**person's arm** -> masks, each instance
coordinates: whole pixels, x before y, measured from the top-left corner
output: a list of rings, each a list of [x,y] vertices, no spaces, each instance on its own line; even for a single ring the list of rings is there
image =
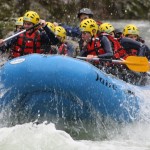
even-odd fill
[[[42,28],[44,29],[45,33],[43,32],[41,32],[41,36],[42,40],[41,38],[42,44],[47,42],[48,43],[53,44],[51,45],[55,45],[59,43],[60,41],[59,40],[55,35],[50,29],[51,28],[48,28],[45,20],[40,19],[40,22],[38,23],[40,23]],[[47,38],[48,36],[49,40]],[[46,36],[45,34],[46,32]]]
[[[0,46],[1,48],[4,44],[4,40],[2,39],[0,39]]]
[[[146,48],[145,55],[150,62],[150,48],[146,45],[145,44]]]
[[[3,39],[0,39],[0,50],[3,54],[6,50],[6,47],[4,42]]]
[[[128,50],[132,49],[136,49],[138,52],[138,56],[144,56],[146,49],[147,49],[145,44],[142,43],[131,39],[132,38],[125,38],[127,37],[123,38],[120,40],[121,45],[125,48],[124,49]]]
[[[100,37],[101,43],[101,44],[105,52],[105,54],[99,55],[97,56],[100,58],[109,57],[113,57],[113,52],[110,41],[108,39],[106,36],[102,36]]]
[[[0,51],[5,52],[17,41],[17,37],[15,37],[11,39],[6,42],[4,42],[4,39],[0,39]]]
[[[53,45],[55,45],[59,43],[60,41],[59,40],[55,35],[47,26],[47,25],[44,27],[43,28],[45,31],[47,35],[50,40],[50,43]],[[46,38],[47,38],[48,37],[43,37]],[[48,39],[44,39],[46,40]]]

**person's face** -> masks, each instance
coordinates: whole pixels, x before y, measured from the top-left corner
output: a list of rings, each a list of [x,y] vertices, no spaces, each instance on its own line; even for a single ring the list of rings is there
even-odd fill
[[[111,35],[112,37],[116,37],[115,36],[114,32],[110,32],[109,35]]]
[[[129,34],[128,36],[127,34],[127,37],[133,39],[133,40],[137,40],[138,39],[138,35]]]
[[[34,24],[30,22],[26,21],[24,21],[23,25],[24,29],[27,29],[33,26]],[[27,32],[31,32],[31,30],[30,30]]]
[[[60,42],[63,42],[64,40],[65,39],[57,35],[56,37],[58,38]]]
[[[91,35],[89,32],[82,32],[82,36],[81,34],[82,38],[82,40],[86,42],[89,42],[90,41],[92,36]]]
[[[16,31],[20,31],[22,27],[21,25],[17,25],[16,27]]]
[[[84,20],[89,18],[89,16],[85,14],[81,14],[79,18],[80,22]]]

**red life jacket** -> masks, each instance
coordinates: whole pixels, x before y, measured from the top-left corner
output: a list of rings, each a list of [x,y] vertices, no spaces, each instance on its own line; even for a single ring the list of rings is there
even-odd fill
[[[63,55],[67,54],[68,50],[67,49],[67,45],[65,43],[61,44],[58,48],[58,52],[59,54],[63,54]]]
[[[125,49],[123,48],[118,40],[118,39],[115,38],[110,35],[107,35],[108,38],[113,45],[112,44],[113,48],[114,56],[112,56],[116,59],[120,59],[121,58],[125,59],[129,56],[128,55]]]
[[[138,54],[138,50],[134,49],[131,49],[129,53],[130,56],[137,56]]]
[[[93,38],[91,42],[89,44],[88,42],[87,49],[87,56],[88,54],[93,55],[98,55],[105,54],[105,52],[101,45],[100,39],[98,38]]]
[[[18,36],[17,42],[13,49],[12,50],[11,55],[14,59],[14,57],[18,57],[24,55],[34,53],[42,53],[43,51],[41,49],[41,40],[40,33],[38,30],[36,31],[31,34],[26,32],[27,33],[23,33]]]

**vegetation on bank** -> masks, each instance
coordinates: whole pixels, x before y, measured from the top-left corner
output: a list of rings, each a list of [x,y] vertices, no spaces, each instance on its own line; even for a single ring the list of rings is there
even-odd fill
[[[92,9],[95,15],[95,19],[101,20],[116,19],[144,19],[146,20],[150,18],[150,0],[123,0],[125,1],[119,0],[104,0],[106,1],[100,0],[35,0],[37,1],[29,0],[11,0],[7,1],[3,0],[0,0],[1,5],[0,6],[1,13],[0,14],[0,37],[3,37],[8,31],[12,31],[14,28],[14,23],[16,18],[21,16],[28,10],[32,10],[36,11],[40,14],[41,18],[45,19],[48,21],[64,22],[70,25],[75,25],[78,21],[76,15],[80,8],[87,7]]]

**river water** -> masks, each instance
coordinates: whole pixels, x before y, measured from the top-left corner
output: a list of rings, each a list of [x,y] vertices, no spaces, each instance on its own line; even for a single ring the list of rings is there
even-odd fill
[[[114,123],[114,125],[108,123],[102,127],[100,127],[100,131],[95,136],[98,138],[92,138],[87,140],[83,134],[77,141],[77,138],[71,134],[71,133],[56,129],[55,124],[51,123],[47,124],[46,122],[38,125],[33,123],[29,123],[21,125],[17,125],[12,127],[0,127],[0,150],[84,150],[82,149],[89,150],[150,150],[150,110],[148,106],[150,106],[150,90],[146,87],[141,91],[135,87],[134,91],[143,99],[144,103],[142,107],[142,117],[140,121],[128,124],[123,125],[119,125]],[[128,23],[133,23],[137,25],[140,29],[141,35],[146,42],[146,44],[150,46],[150,40],[149,36],[150,32],[150,26],[149,28],[150,23],[147,21],[110,21],[116,28],[122,28]],[[0,118],[1,116],[3,114],[0,114]]]

